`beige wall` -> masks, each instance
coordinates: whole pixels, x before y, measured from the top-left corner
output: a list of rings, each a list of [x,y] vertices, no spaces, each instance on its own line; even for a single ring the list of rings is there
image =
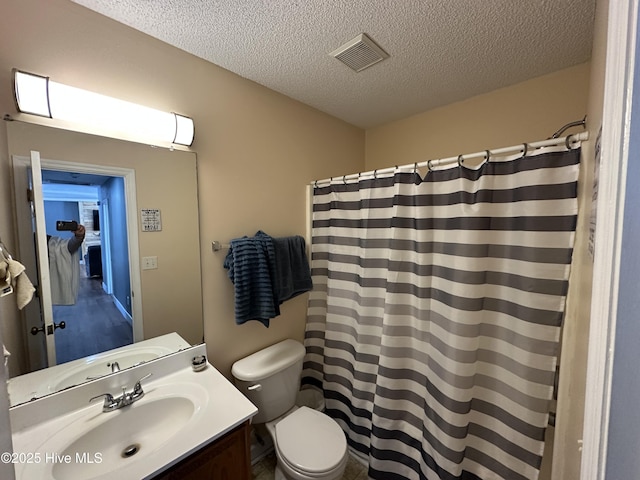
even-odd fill
[[[370,170],[481,151],[549,138],[558,129],[567,123],[582,119],[587,113],[587,100],[589,88],[589,63],[579,65],[426,112],[376,128],[366,130],[366,169]]]
[[[210,246],[213,239],[226,243],[238,236],[251,235],[260,229],[274,236],[304,234],[306,226],[305,185],[315,179],[363,169],[364,163],[364,134],[361,130],[103,17],[66,0],[1,0],[0,37],[0,112],[15,114],[11,90],[10,70],[14,67],[48,76],[57,81],[168,111],[176,111],[192,117],[196,126],[196,138],[193,149],[197,152],[204,327],[210,361],[227,375],[234,360],[285,337],[302,339],[306,312],[306,294],[283,304],[281,316],[273,320],[269,329],[255,321],[237,327],[234,321],[233,288],[222,266],[225,251],[213,253]],[[2,125],[0,136],[0,235],[9,247],[14,247],[8,154],[5,129]],[[0,304],[4,324],[14,322],[17,314],[13,305],[3,299]],[[180,248],[182,237],[193,232],[182,232],[172,238],[176,248]],[[180,281],[167,274],[166,282]]]
[[[593,260],[588,251],[589,217],[591,210],[595,161],[595,145],[603,120],[604,92],[609,0],[598,0],[596,9],[595,26],[591,63],[587,126],[591,139],[583,145],[581,176],[579,182],[579,205],[580,211],[567,305],[567,310],[563,338],[559,390],[558,394],[556,434],[552,476],[552,480],[576,480],[580,479],[581,445],[583,434],[584,411],[586,390],[586,369],[592,293]]]

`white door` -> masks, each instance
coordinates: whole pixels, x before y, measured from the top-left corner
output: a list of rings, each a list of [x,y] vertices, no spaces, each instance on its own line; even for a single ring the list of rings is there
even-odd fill
[[[45,224],[40,155],[38,151],[32,151],[30,159],[13,157],[14,177],[14,188],[17,217],[20,252],[29,277],[36,285],[38,302],[31,302],[25,309],[25,323],[30,369],[34,370],[56,365],[56,356],[53,315],[46,230]]]

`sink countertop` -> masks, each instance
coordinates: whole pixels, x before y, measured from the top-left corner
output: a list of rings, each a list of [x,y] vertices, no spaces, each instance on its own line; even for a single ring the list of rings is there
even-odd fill
[[[17,480],[29,480],[35,478],[42,480],[54,478],[53,467],[63,459],[58,457],[82,432],[83,421],[93,425],[110,419],[129,408],[135,408],[162,396],[175,385],[180,396],[180,383],[195,386],[195,391],[205,392],[202,396],[208,399],[196,408],[197,419],[173,435],[169,442],[139,457],[133,456],[122,462],[124,466],[97,476],[91,476],[91,465],[87,465],[87,478],[104,479],[120,475],[120,478],[148,479],[162,472],[254,416],[258,409],[219,372],[210,365],[202,372],[193,372],[190,362],[194,355],[204,354],[205,348],[201,346],[185,351],[116,374],[48,397],[50,405],[60,412],[51,418],[43,417],[38,423],[30,423],[23,418],[19,422],[23,428],[16,429],[14,424],[13,443]],[[146,395],[133,405],[114,412],[103,413],[101,399],[88,404],[91,397],[106,392],[116,395],[121,385],[127,385],[129,390],[135,381],[148,373],[153,373],[153,377],[141,382]],[[73,399],[72,408],[65,412],[59,411],[65,398],[53,398],[64,397],[68,400]],[[87,452],[89,456],[83,459],[82,464],[96,452]],[[114,386],[119,376],[123,378],[118,386]],[[48,451],[53,445],[57,451]],[[137,455],[143,454],[143,446]],[[22,416],[30,412],[25,410]]]

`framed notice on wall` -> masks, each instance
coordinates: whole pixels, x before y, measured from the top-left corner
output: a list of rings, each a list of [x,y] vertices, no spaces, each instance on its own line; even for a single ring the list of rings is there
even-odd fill
[[[142,231],[151,232],[162,231],[161,213],[159,209],[141,209],[141,213]]]

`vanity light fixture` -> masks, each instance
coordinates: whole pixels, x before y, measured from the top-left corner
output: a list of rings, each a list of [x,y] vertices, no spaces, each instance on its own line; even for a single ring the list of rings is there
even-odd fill
[[[103,130],[123,132],[144,140],[154,140],[169,143],[190,146],[194,138],[194,124],[191,118],[174,113],[169,113],[55,82],[46,77],[13,69],[14,97],[19,112],[82,124]]]

